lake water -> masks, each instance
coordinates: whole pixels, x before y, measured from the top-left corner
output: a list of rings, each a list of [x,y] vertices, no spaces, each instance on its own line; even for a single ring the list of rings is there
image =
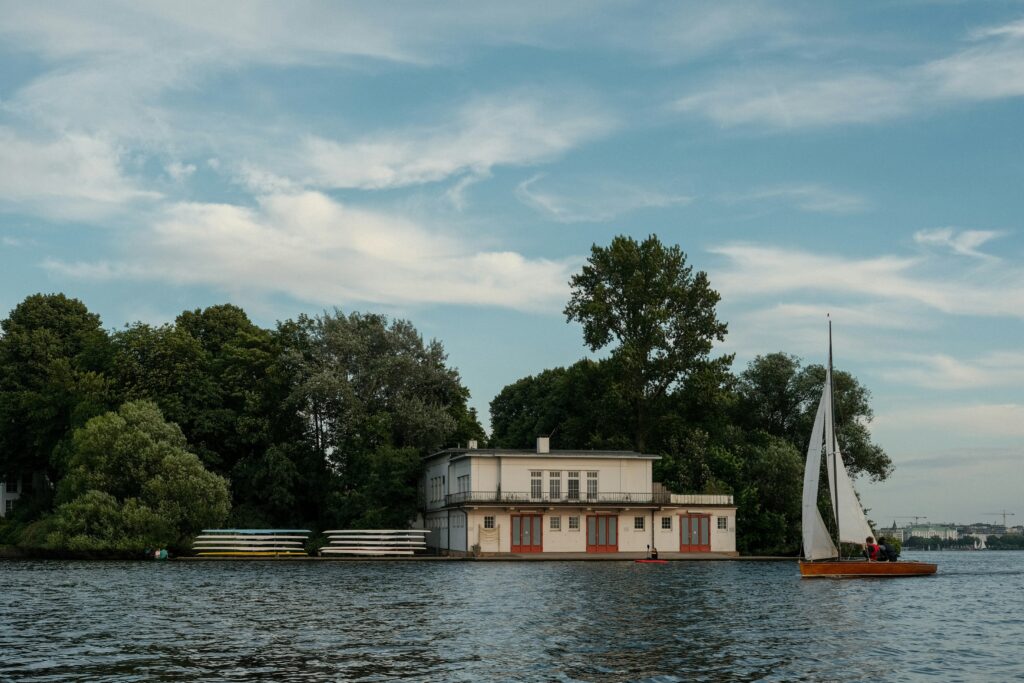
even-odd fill
[[[165,680],[240,681],[392,680],[441,681],[1024,681],[1024,552],[943,552],[916,555],[941,564],[935,577],[888,580],[800,580],[796,564],[776,562],[674,562],[667,565],[640,565],[629,562],[427,562],[415,563],[315,562],[133,563],[0,561],[0,680],[25,681]]]

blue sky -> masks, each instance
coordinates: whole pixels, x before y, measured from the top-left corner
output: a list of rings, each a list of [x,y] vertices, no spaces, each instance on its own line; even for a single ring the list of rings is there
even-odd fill
[[[228,301],[242,305],[259,324],[331,308],[380,311],[411,319],[426,336],[442,339],[483,416],[496,391],[523,376],[583,357],[580,330],[564,321],[567,281],[593,245],[623,233],[678,243],[723,295],[720,316],[730,324],[721,352],[734,352],[739,370],[757,354],[783,350],[817,363],[825,358],[825,312],[835,319],[837,366],[854,372],[873,392],[873,433],[897,465],[889,483],[859,486],[875,520],[910,514],[967,522],[1005,507],[1024,516],[1024,247],[1021,218],[1024,213],[1024,4],[1014,2],[780,3],[521,2],[517,3],[36,3],[3,2],[0,26],[0,312],[38,291],[62,291],[83,300],[109,327],[170,321],[182,310]]]

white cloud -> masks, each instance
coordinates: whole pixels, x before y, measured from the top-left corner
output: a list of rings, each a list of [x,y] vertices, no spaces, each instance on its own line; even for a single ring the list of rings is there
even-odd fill
[[[917,64],[880,67],[870,70],[845,70],[837,75],[835,66],[826,64],[821,69],[797,68],[785,66],[761,67],[755,72],[738,71],[721,76],[705,88],[678,98],[673,105],[676,110],[701,115],[723,126],[763,125],[775,128],[796,128],[875,123],[962,102],[1024,96],[1024,32],[1021,21],[972,33],[975,44],[939,59]]]
[[[845,214],[860,212],[868,209],[868,201],[863,197],[852,193],[836,190],[822,185],[811,183],[777,185],[753,190],[747,193],[727,195],[720,198],[725,202],[779,202],[792,205],[801,210],[814,213]]]
[[[28,209],[47,216],[62,218],[96,218],[104,216],[132,201],[159,197],[158,193],[142,190],[122,172],[122,150],[105,138],[76,133],[67,133],[58,137],[43,140],[29,139],[18,135],[11,129],[0,127],[0,202],[14,209]]]
[[[997,351],[969,360],[961,360],[945,354],[932,354],[922,355],[908,354],[900,357],[900,369],[886,373],[890,379],[931,389],[950,390],[1024,386],[1024,352],[1012,351]]]
[[[979,439],[982,444],[993,439],[1024,437],[1024,405],[1012,403],[1002,404],[979,404],[944,406],[923,406],[905,410],[890,411],[876,415],[873,425],[876,430],[918,431],[929,429],[938,430],[943,434]]]
[[[631,211],[647,208],[659,208],[689,204],[694,198],[679,194],[668,194],[623,183],[605,180],[601,181],[574,178],[562,183],[563,189],[559,191],[545,190],[535,186],[546,176],[538,174],[518,184],[515,195],[525,204],[539,211],[555,221],[564,223],[587,222],[606,222]]]
[[[521,92],[473,100],[455,112],[450,123],[377,136],[344,143],[311,136],[306,139],[298,155],[289,161],[296,175],[306,174],[304,182],[321,187],[373,189],[405,186],[436,181],[461,173],[486,174],[496,165],[530,165],[550,160],[580,144],[606,134],[614,125],[614,120],[597,107],[578,104],[568,105]]]
[[[967,270],[944,273],[941,277],[927,274],[927,264],[923,259],[888,256],[856,259],[829,254],[747,244],[731,244],[710,249],[711,253],[726,257],[727,266],[712,270],[712,282],[726,296],[737,300],[763,297],[782,293],[809,292],[854,295],[877,301],[897,301],[912,302],[930,309],[952,314],[989,316],[1024,317],[1024,274],[1014,267],[987,268],[982,272]]]
[[[462,240],[437,234],[401,216],[345,206],[318,192],[267,195],[255,209],[226,204],[181,203],[170,207],[151,233],[134,239],[125,263],[81,263],[47,262],[49,269],[69,276],[95,279],[144,278],[210,286],[229,292],[285,293],[298,299],[328,305],[362,302],[390,305],[431,304],[493,305],[529,311],[554,311],[566,300],[568,275],[575,263],[527,258],[518,253],[475,249]]]
[[[170,177],[177,182],[182,182],[190,177],[196,170],[196,166],[193,164],[186,164],[176,161],[166,165],[165,169]]]
[[[993,259],[997,257],[978,251],[978,248],[989,241],[1003,235],[1000,231],[964,230],[958,233],[952,228],[938,228],[917,231],[914,235],[914,242],[924,245],[944,247],[957,254],[984,259]]]

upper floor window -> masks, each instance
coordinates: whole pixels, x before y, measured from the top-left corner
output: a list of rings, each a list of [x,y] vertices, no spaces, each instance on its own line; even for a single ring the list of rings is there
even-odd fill
[[[636,516],[634,519],[634,530],[643,530],[645,527],[645,517],[640,516]]]
[[[11,493],[18,493],[18,481],[6,481],[6,492]]]
[[[542,471],[531,471],[531,488],[530,492],[531,498],[535,498],[538,499],[542,497]]]
[[[592,471],[587,473],[587,499],[596,499],[598,494],[598,472]]]
[[[574,500],[580,499],[580,473],[577,471],[568,471],[568,498]]]
[[[457,478],[458,492],[463,493],[470,491],[470,475],[462,475]]]
[[[552,500],[556,500],[561,498],[561,471],[557,472],[549,472],[549,495]]]

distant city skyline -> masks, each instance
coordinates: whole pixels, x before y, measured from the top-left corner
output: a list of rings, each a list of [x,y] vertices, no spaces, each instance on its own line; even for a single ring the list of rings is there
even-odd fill
[[[656,3],[594,2],[315,4],[2,3],[0,91],[0,314],[35,292],[61,291],[84,301],[112,330],[134,321],[168,323],[181,311],[229,301],[243,307],[258,325],[328,309],[375,311],[410,319],[425,336],[442,340],[486,423],[489,402],[507,383],[586,356],[579,327],[564,322],[567,282],[596,245],[623,234],[678,243],[722,295],[719,313],[730,331],[717,353],[735,353],[737,373],[756,355],[785,350],[809,364],[826,361],[826,313],[835,323],[835,362],[872,390],[872,435],[892,458],[896,473],[885,483],[856,482],[871,519],[884,526],[906,515],[969,523],[1003,508],[1024,516],[1024,192],[1024,135],[1024,6],[1010,3]]]

